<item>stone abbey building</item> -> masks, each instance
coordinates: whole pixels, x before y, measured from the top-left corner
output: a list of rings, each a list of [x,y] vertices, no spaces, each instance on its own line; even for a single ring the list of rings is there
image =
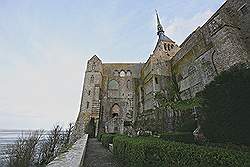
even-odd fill
[[[108,133],[124,133],[130,129],[132,124],[138,119],[146,119],[154,117],[154,108],[156,104],[154,98],[156,92],[168,93],[167,89],[171,76],[175,73],[180,90],[180,95],[182,99],[192,98],[208,84],[217,75],[222,71],[237,63],[249,61],[250,47],[250,16],[249,11],[250,9],[249,0],[227,0],[220,8],[203,26],[199,27],[186,38],[183,43],[179,46],[165,34],[157,13],[157,30],[158,40],[154,50],[145,63],[103,63],[95,54],[87,63],[87,68],[85,74],[80,110],[75,126],[73,136],[78,137],[83,134],[86,126],[91,120],[95,126],[95,135],[100,131],[104,131]],[[172,117],[170,111],[165,117]]]

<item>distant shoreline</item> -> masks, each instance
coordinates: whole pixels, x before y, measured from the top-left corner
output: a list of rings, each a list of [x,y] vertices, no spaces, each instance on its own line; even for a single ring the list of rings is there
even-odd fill
[[[0,129],[0,131],[4,132],[5,131],[35,131],[40,130],[49,131],[45,129]]]

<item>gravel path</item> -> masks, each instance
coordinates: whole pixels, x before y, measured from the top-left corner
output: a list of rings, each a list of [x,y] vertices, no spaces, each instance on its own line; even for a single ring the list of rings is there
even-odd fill
[[[119,163],[114,159],[113,155],[108,149],[104,148],[104,146],[95,138],[89,138],[88,142],[85,156],[84,163],[83,167],[121,167],[117,164]]]

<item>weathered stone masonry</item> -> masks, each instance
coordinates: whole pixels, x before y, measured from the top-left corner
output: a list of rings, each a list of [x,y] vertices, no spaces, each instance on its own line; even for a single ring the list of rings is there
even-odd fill
[[[249,61],[250,54],[250,16],[249,12],[250,8],[248,0],[227,0],[224,4],[202,27],[198,27],[193,33],[189,35],[183,43],[179,46],[172,40],[165,35],[157,13],[157,30],[158,40],[155,48],[146,63],[103,63],[97,56],[93,56],[88,62],[85,74],[80,111],[76,123],[73,136],[77,138],[83,134],[85,125],[91,118],[95,120],[96,126],[96,132],[103,131],[110,133],[123,133],[131,130],[131,125],[137,119],[147,119],[155,116],[152,110],[156,104],[154,100],[154,94],[159,91],[166,92],[169,83],[169,79],[173,73],[177,76],[177,80],[180,87],[180,92],[183,99],[194,97],[196,93],[200,91],[218,74],[236,63]]]

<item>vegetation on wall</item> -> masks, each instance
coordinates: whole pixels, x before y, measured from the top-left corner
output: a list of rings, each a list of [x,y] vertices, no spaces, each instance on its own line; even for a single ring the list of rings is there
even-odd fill
[[[173,117],[174,121],[173,122],[173,126],[174,130],[186,131],[191,132],[196,128],[196,122],[194,121],[193,114],[192,116],[194,107],[200,107],[202,103],[202,99],[198,97],[194,97],[190,99],[182,99],[180,95],[180,87],[178,83],[177,78],[176,69],[174,69],[172,65],[171,74],[171,80],[168,85],[167,91],[167,95],[162,93],[156,94],[156,100],[161,108],[166,111],[168,112],[170,110],[174,114]],[[177,117],[176,113],[180,113],[182,115],[179,117]]]
[[[141,133],[140,135],[144,134],[145,131],[150,131],[154,133],[159,133],[164,131],[164,123],[162,122],[166,121],[162,118],[164,117],[156,116],[158,118],[142,118],[145,116],[140,116],[142,117],[141,119],[136,121],[134,124],[134,128],[142,132]],[[149,113],[154,111],[152,110],[148,111]],[[149,117],[148,115],[147,117]]]
[[[182,117],[182,119],[176,127],[176,131],[179,132],[193,132],[197,127],[197,122],[195,120],[193,115],[189,112],[190,113],[186,112],[181,114],[185,114]]]
[[[185,131],[192,132],[196,127],[196,123],[192,114],[194,107],[200,107],[202,102],[201,98],[195,97],[191,99],[182,100],[180,93],[180,89],[177,81],[176,76],[173,71],[171,78],[168,79],[167,83],[168,83],[164,90],[155,93],[154,97],[156,102],[155,109],[144,111],[143,114],[138,116],[139,119],[136,122],[136,127],[141,129],[150,131],[158,133],[161,133],[165,131],[174,131],[177,129],[181,131]],[[184,127],[184,126],[188,125],[188,128]],[[146,114],[150,112],[152,114]]]
[[[204,104],[202,110],[204,113],[205,119],[202,124],[203,130],[206,136],[210,141],[222,143],[227,142],[232,142],[238,144],[245,144],[250,145],[250,101],[249,103],[250,95],[250,72],[249,65],[245,64],[239,64],[232,67],[228,70],[223,72],[218,76],[208,85],[206,87],[202,93],[204,100]]]
[[[171,115],[169,119],[172,119],[173,129],[174,131],[182,127],[186,124],[189,124],[190,129],[190,131],[193,131],[195,127],[192,126],[195,123],[192,114],[194,106],[195,107],[199,107],[201,104],[201,99],[197,97],[195,97],[191,99],[181,100],[182,99],[177,100],[176,98],[168,98],[164,93],[158,92],[157,94],[156,92],[155,98],[158,104],[156,107],[155,111],[159,113],[164,113],[164,111],[167,115]],[[191,130],[190,128],[194,127]],[[170,114],[167,113],[172,113]]]

